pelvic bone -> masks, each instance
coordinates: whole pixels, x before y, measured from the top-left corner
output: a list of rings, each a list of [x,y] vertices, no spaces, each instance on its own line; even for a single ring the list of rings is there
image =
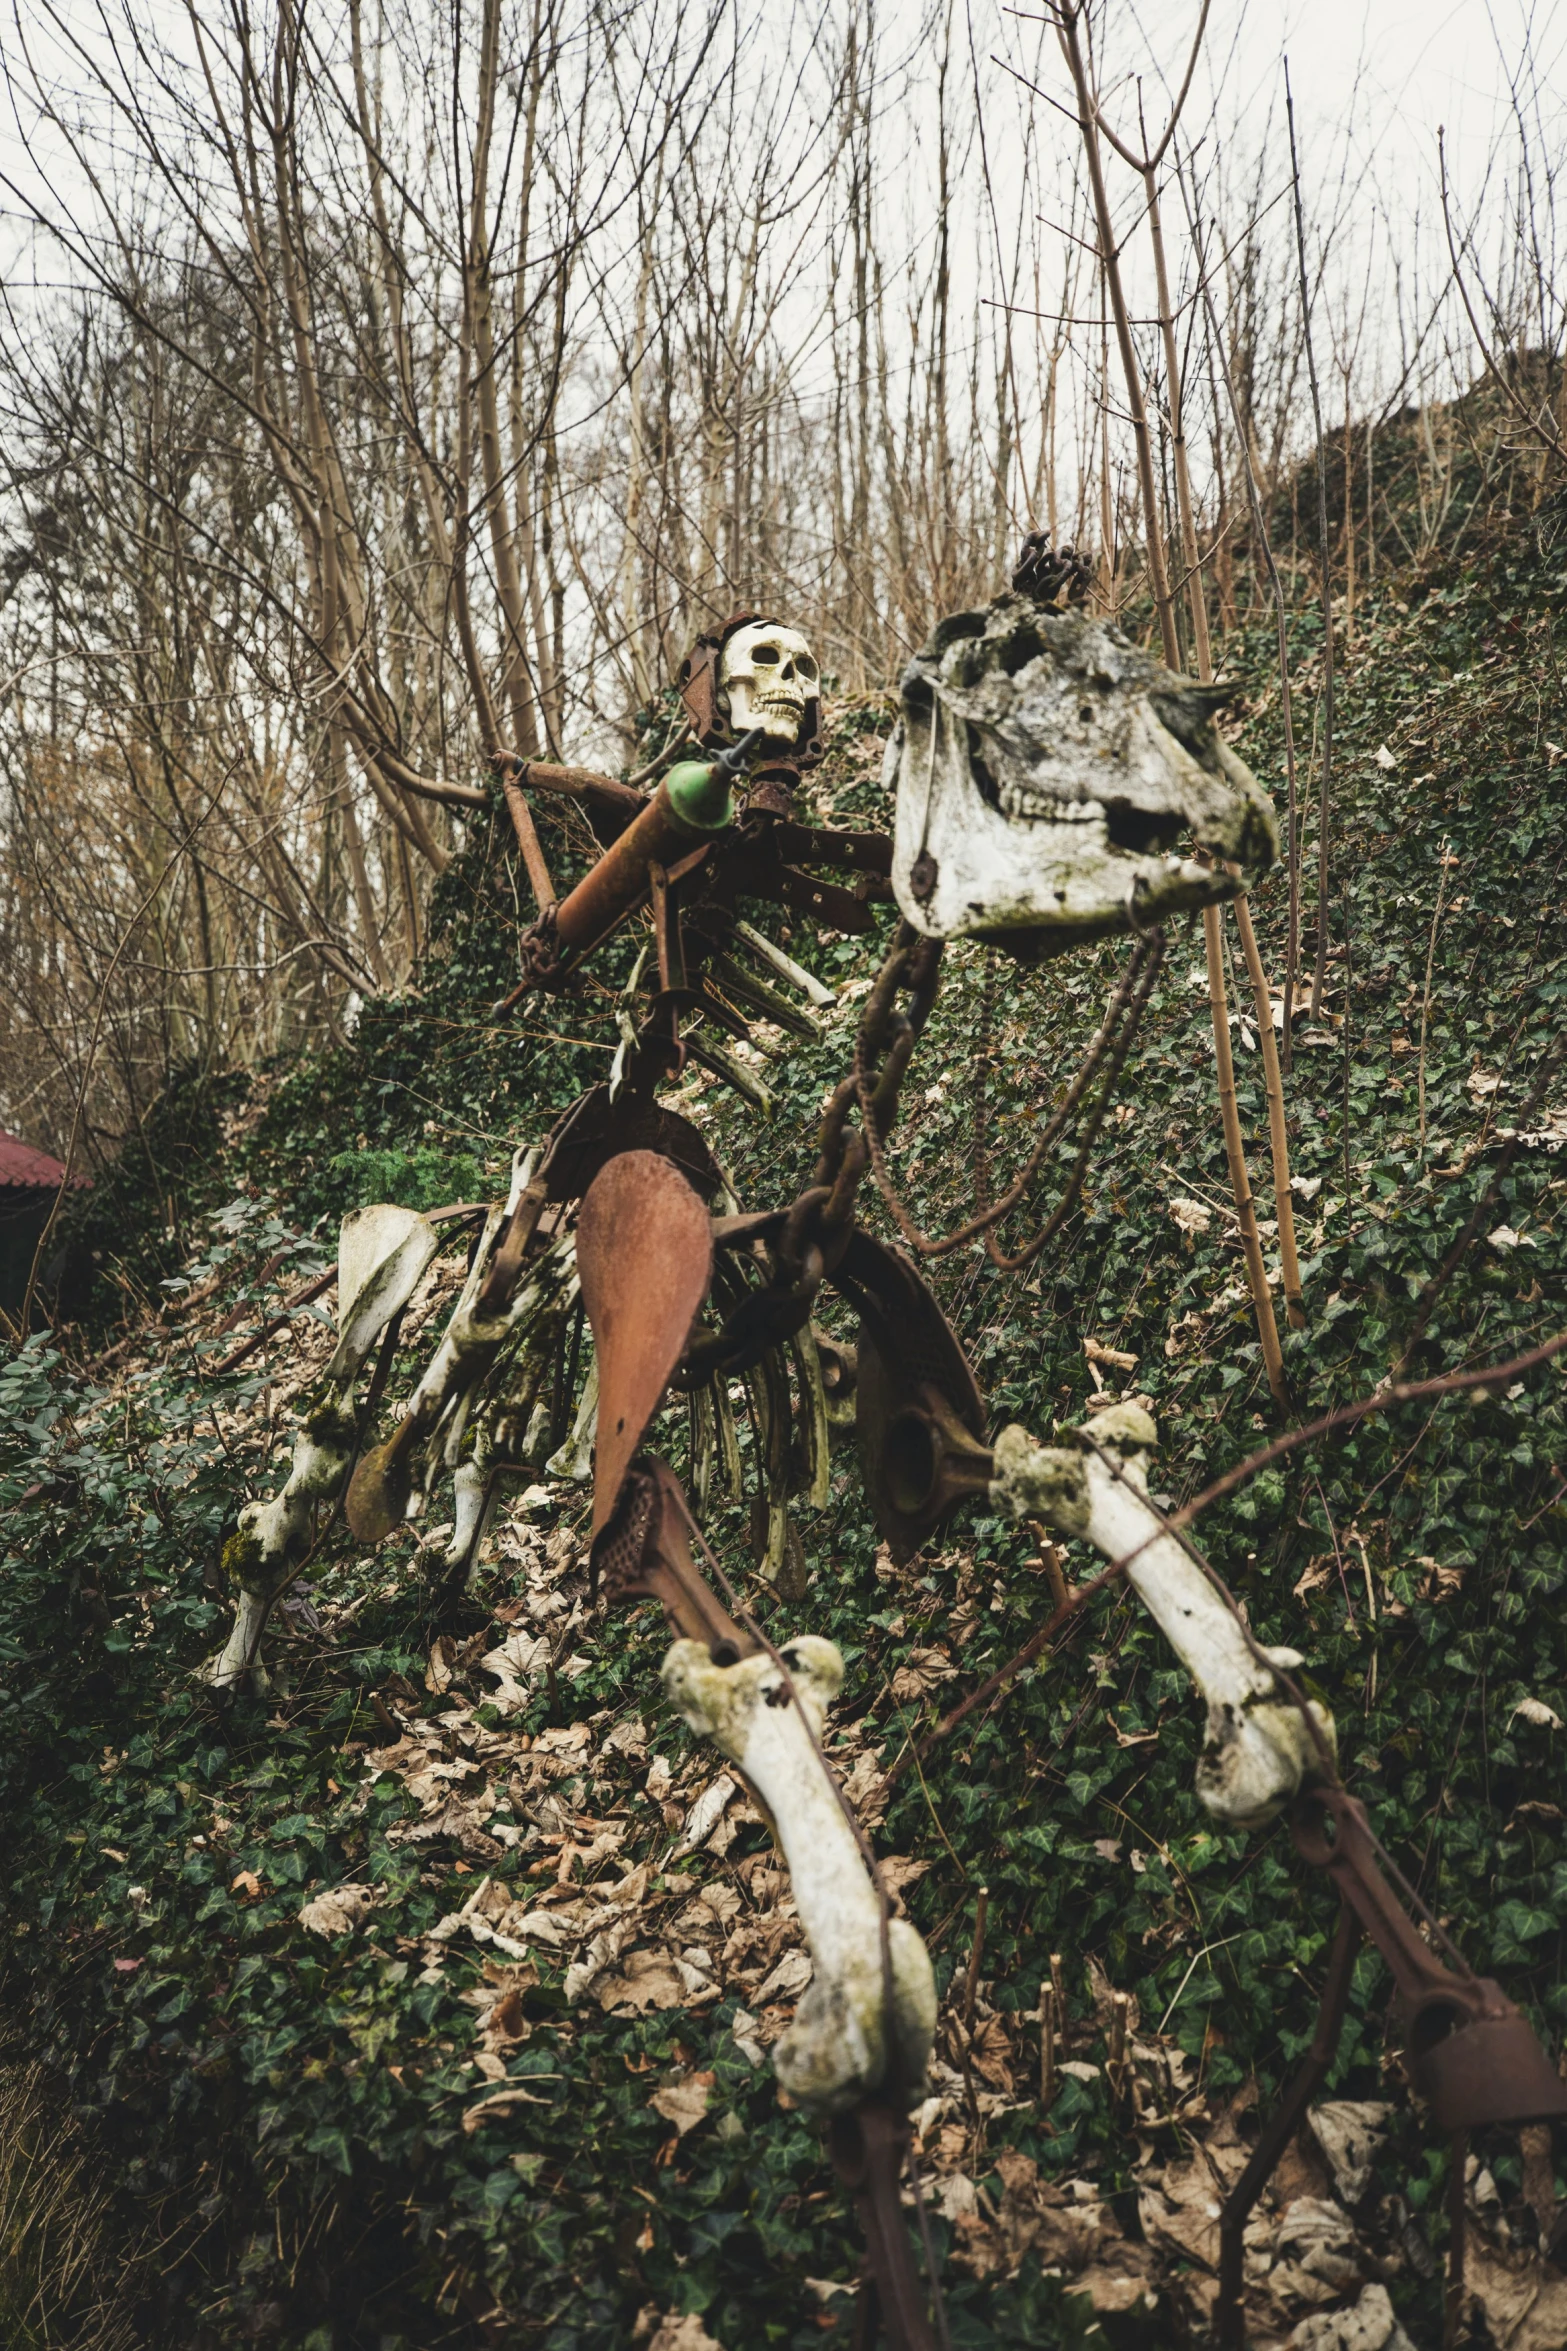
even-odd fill
[[[1105,1411],[1079,1437],[1079,1450],[1040,1447],[1020,1426],[1008,1427],[997,1440],[991,1499],[1016,1518],[1041,1518],[1065,1534],[1085,1537],[1111,1560],[1128,1559],[1127,1576],[1208,1702],[1207,1733],[1196,1776],[1196,1792],[1210,1813],[1227,1824],[1248,1829],[1272,1817],[1321,1763],[1317,1741],[1273,1670],[1301,1665],[1299,1653],[1281,1647],[1258,1654],[1232,1611],[1176,1537],[1165,1534],[1146,1498],[1144,1456],[1157,1442],[1153,1421],[1139,1406],[1123,1404]],[[1333,1719],[1314,1700],[1309,1707],[1328,1757],[1335,1753]]]
[[[679,1640],[666,1657],[662,1679],[671,1702],[692,1730],[710,1737],[739,1766],[770,1812],[791,1873],[794,1895],[816,1970],[791,2026],[774,2047],[774,2065],[781,2085],[803,2105],[819,2112],[842,2112],[889,2074],[880,1899],[799,1708],[805,1708],[817,1734],[843,1679],[843,1659],[832,1642],[805,1635],[782,1652],[800,1706],[796,1706],[773,1658],[761,1654],[729,1666],[714,1665],[701,1643]],[[891,1919],[888,1928],[896,2086],[908,2097],[920,2094],[929,2059],[936,2017],[935,1981],[924,1943],[907,1920]]]
[[[722,653],[719,672],[719,695],[727,704],[729,723],[736,736],[758,726],[783,743],[793,745],[798,739],[807,703],[818,691],[819,668],[803,633],[774,622],[745,623],[728,638]]]

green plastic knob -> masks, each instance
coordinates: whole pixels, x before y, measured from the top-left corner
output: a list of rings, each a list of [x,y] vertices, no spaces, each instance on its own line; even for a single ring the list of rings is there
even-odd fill
[[[677,763],[665,776],[662,788],[670,809],[681,826],[695,834],[712,834],[726,829],[734,820],[734,803],[729,781],[713,763],[689,761]]]

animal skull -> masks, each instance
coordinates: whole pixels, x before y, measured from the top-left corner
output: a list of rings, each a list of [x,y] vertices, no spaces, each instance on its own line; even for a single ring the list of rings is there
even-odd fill
[[[737,736],[757,726],[791,746],[798,740],[808,701],[818,692],[819,666],[803,633],[778,623],[765,621],[744,624],[730,635],[723,648],[719,672],[719,695],[727,707],[730,726]]]
[[[906,918],[929,937],[986,934],[1031,959],[1233,894],[1236,884],[1223,870],[1177,853],[1184,834],[1219,860],[1264,869],[1278,853],[1277,823],[1262,787],[1218,735],[1213,716],[1224,692],[1176,675],[1136,648],[1116,627],[1078,613],[1047,611],[1018,595],[943,621],[901,680],[902,715],[888,747],[885,780],[896,796],[892,885]]]

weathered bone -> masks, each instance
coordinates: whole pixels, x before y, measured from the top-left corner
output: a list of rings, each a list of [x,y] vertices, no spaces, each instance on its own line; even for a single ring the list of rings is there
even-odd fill
[[[889,743],[883,778],[896,797],[892,879],[899,905],[910,923],[931,937],[988,934],[1036,957],[1232,894],[1236,885],[1226,873],[1178,853],[1186,834],[1220,859],[1263,868],[1278,854],[1277,824],[1262,788],[1217,733],[1212,714],[1224,693],[1174,674],[1132,645],[1114,625],[1075,613],[1049,612],[1015,594],[943,621],[901,679],[902,714]]]
[[[880,1902],[859,1847],[778,1666],[765,1653],[728,1666],[714,1665],[702,1644],[686,1639],[674,1644],[662,1668],[665,1693],[687,1724],[738,1764],[772,1816],[791,1874],[793,1891],[816,1969],[790,2028],[774,2047],[774,2064],[780,2083],[800,2104],[823,2114],[843,2111],[884,2084],[912,2097],[923,2088],[935,2028],[936,1996],[930,1959],[916,1929],[902,1918],[889,1921],[888,1948],[893,1989],[893,2066],[889,2070]],[[834,1644],[804,1635],[781,1652],[799,1699],[819,1737],[827,1707],[843,1682],[843,1660]]]
[[[1317,1742],[1272,1668],[1294,1669],[1304,1661],[1293,1649],[1275,1648],[1258,1655],[1228,1605],[1176,1538],[1165,1534],[1146,1500],[1145,1456],[1158,1442],[1154,1422],[1140,1406],[1124,1403],[1098,1415],[1073,1450],[1040,1446],[1018,1425],[1004,1429],[996,1444],[992,1501],[1018,1519],[1039,1519],[1064,1534],[1086,1538],[1112,1561],[1130,1557],[1126,1574],[1208,1702],[1207,1734],[1196,1777],[1197,1794],[1211,1814],[1236,1828],[1259,1825],[1276,1814],[1320,1764]],[[1334,1753],[1335,1731],[1331,1716],[1314,1700],[1310,1709],[1329,1756]]]
[[[331,1381],[352,1380],[393,1313],[405,1305],[439,1245],[435,1230],[419,1212],[387,1203],[362,1206],[344,1218],[340,1227],[338,1290],[339,1343],[324,1376]]]
[[[505,1208],[491,1208],[472,1264],[441,1339],[393,1435],[362,1460],[349,1488],[346,1507],[350,1526],[361,1540],[376,1541],[421,1507],[423,1494],[440,1469],[455,1467],[470,1413],[504,1352],[530,1330],[540,1317],[559,1312],[576,1285],[574,1236],[564,1234],[514,1285],[503,1306],[490,1314],[482,1311],[484,1290],[512,1212],[531,1177],[534,1157],[518,1152],[514,1164],[512,1188]]]
[[[336,1499],[357,1438],[352,1392],[370,1350],[410,1297],[439,1246],[437,1234],[420,1213],[379,1203],[352,1211],[340,1228],[338,1286],[339,1343],[310,1402],[296,1440],[289,1478],[271,1501],[250,1503],[240,1512],[237,1531],[225,1547],[222,1565],[239,1588],[235,1620],[223,1649],[209,1668],[209,1679],[219,1689],[233,1688],[247,1673],[266,1686],[256,1655],[269,1612],[308,1550],[315,1504]]]

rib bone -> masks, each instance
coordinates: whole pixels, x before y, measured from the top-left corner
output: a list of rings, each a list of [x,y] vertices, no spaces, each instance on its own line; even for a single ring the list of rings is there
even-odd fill
[[[225,1547],[222,1563],[238,1588],[235,1622],[208,1676],[217,1689],[231,1689],[249,1673],[261,1688],[267,1679],[258,1661],[259,1642],[274,1600],[292,1578],[310,1546],[315,1504],[335,1499],[352,1456],[357,1432],[352,1393],[371,1348],[410,1298],[439,1245],[435,1231],[421,1214],[391,1204],[376,1204],[352,1211],[339,1228],[338,1345],[311,1399],[296,1439],[289,1478],[272,1500],[251,1502],[240,1512],[237,1531]]]
[[[770,1812],[791,1873],[793,1891],[815,1963],[814,1978],[773,2055],[779,2082],[801,2105],[823,2114],[841,2111],[884,2083],[913,2098],[923,2087],[934,2032],[936,2001],[931,1963],[920,1936],[906,1920],[890,1920],[887,1945],[892,1979],[895,2084],[888,2083],[880,1897],[799,1708],[805,1709],[818,1738],[827,1707],[841,1686],[844,1662],[834,1644],[806,1635],[781,1652],[801,1704],[796,1708],[776,1664],[765,1653],[728,1666],[714,1665],[702,1644],[685,1639],[674,1644],[662,1669],[666,1693],[689,1727],[713,1740],[741,1769]]]
[[[1144,1457],[1158,1441],[1153,1421],[1141,1407],[1123,1403],[1098,1416],[1075,1450],[1041,1447],[1019,1426],[1004,1430],[996,1444],[992,1501],[1017,1518],[1038,1518],[1067,1535],[1084,1537],[1113,1561],[1129,1557],[1126,1575],[1208,1702],[1207,1734],[1196,1777],[1196,1793],[1213,1816],[1241,1829],[1262,1824],[1291,1799],[1322,1760],[1317,1741],[1273,1669],[1300,1666],[1299,1653],[1280,1647],[1258,1654],[1235,1615],[1182,1544],[1164,1532],[1147,1501]],[[1329,1758],[1334,1754],[1334,1724],[1326,1710],[1312,1700],[1310,1710]]]

